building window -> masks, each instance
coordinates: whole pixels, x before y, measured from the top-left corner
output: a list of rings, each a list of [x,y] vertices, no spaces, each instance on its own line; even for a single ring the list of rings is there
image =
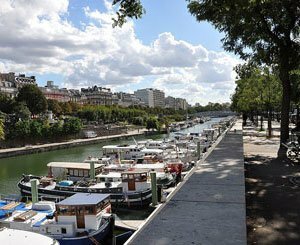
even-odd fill
[[[64,234],[68,233],[67,232],[66,228],[62,227],[61,229],[61,233]]]

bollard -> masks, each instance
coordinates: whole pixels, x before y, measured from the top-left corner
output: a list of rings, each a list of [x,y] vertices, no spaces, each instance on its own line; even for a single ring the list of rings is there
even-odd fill
[[[39,180],[35,179],[31,179],[33,180],[30,180],[31,185],[31,189],[32,201],[33,204],[38,202],[38,190],[37,181]]]
[[[95,178],[95,164],[92,160],[92,162],[90,162],[90,177],[93,181]]]
[[[200,160],[201,156],[201,152],[200,141],[198,141],[197,144],[197,159]]]
[[[161,185],[157,185],[157,202],[161,202],[162,194],[162,186]]]
[[[158,197],[157,196],[157,187],[156,172],[150,172],[151,180],[152,197],[152,206],[156,206],[158,202],[157,201]]]

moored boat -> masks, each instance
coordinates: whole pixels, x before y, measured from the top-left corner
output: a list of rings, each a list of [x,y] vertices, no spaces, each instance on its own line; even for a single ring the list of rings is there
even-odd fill
[[[0,220],[2,226],[18,230],[30,231],[46,235],[57,240],[62,245],[76,244],[84,245],[99,244],[106,243],[108,239],[111,239],[114,225],[114,218],[111,213],[111,208],[109,200],[109,195],[105,194],[97,194],[79,193],[58,203],[48,202],[43,201],[34,203],[28,206],[18,208],[9,213],[6,217]]]
[[[67,180],[58,181],[52,177],[45,177],[28,175],[24,175],[18,183],[18,186],[23,196],[27,197],[31,197],[31,183],[32,179],[38,180],[38,194],[41,198],[53,200],[60,200],[78,193],[92,193],[111,194],[111,202],[114,207],[140,208],[147,207],[151,202],[152,193],[151,192],[151,186],[147,179],[147,171],[123,171],[119,173],[121,181],[113,185],[111,184],[114,180],[108,177],[103,183],[101,180],[101,174],[97,175],[91,179],[77,181]]]
[[[59,242],[56,240],[47,236],[35,233],[35,232],[26,231],[13,229],[9,229],[5,227],[4,228],[0,228],[0,238],[1,244],[10,245],[20,244],[25,245],[59,245]]]

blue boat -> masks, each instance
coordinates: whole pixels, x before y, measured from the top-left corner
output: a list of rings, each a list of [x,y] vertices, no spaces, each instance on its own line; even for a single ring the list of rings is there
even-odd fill
[[[114,218],[111,212],[111,208],[109,195],[105,194],[98,194],[78,193],[55,204],[54,202],[44,201],[38,202],[28,206],[16,203],[12,204],[5,204],[0,202],[0,209],[3,213],[0,223],[8,228],[31,231],[46,235],[55,239],[62,245],[67,245],[72,244],[77,245],[108,244],[112,237],[114,225]]]

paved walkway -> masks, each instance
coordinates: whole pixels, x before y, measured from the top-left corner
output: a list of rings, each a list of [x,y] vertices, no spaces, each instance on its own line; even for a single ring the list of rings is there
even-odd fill
[[[300,166],[299,162],[294,162],[287,159],[281,159],[277,158],[277,152],[280,145],[279,138],[274,137],[269,139],[252,134],[251,131],[246,129],[244,133],[248,136],[244,136],[245,167],[246,187],[247,220],[248,228],[248,244],[271,245],[300,245],[300,214],[299,210],[300,204],[300,177]]]
[[[245,201],[244,169],[243,148],[241,125],[239,122],[224,138],[215,149],[182,186],[165,206],[130,240],[128,244],[144,245],[151,244],[156,245],[181,244],[232,244],[236,245],[241,244],[246,244],[246,224]]]

